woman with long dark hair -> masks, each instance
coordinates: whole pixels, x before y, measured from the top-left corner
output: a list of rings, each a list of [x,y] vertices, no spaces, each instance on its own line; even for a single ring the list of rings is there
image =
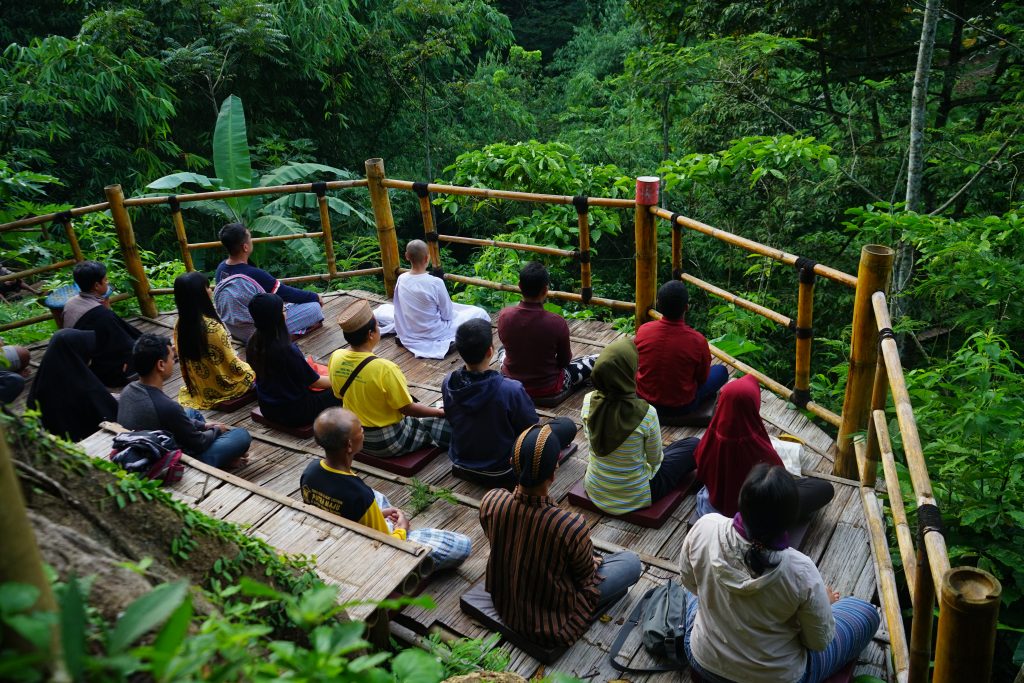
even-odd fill
[[[819,683],[838,671],[865,648],[881,623],[876,607],[855,597],[841,598],[827,587],[812,560],[789,546],[787,533],[800,515],[800,502],[795,479],[782,467],[759,463],[751,469],[739,493],[739,512],[731,518],[714,513],[703,516],[687,533],[680,556],[681,583],[687,591],[684,648],[691,666],[706,683]]]
[[[247,345],[247,358],[256,374],[257,397],[261,411],[266,418],[289,427],[301,427],[311,424],[323,409],[334,406],[340,406],[340,402],[333,394],[329,377],[321,375],[304,359],[297,345],[292,341],[286,324],[284,302],[277,294],[262,293],[253,297],[248,307],[256,329]]]
[[[174,329],[174,345],[180,360],[180,366],[184,382],[179,390],[178,401],[184,407],[198,409],[211,409],[221,402],[242,396],[252,387],[255,377],[252,368],[238,357],[225,328],[215,310],[210,296],[209,281],[202,272],[190,272],[177,277],[174,282],[174,295],[178,313],[178,319]]]
[[[77,441],[97,431],[100,421],[116,421],[118,409],[117,401],[88,367],[92,357],[96,352],[96,332],[71,329],[57,331],[50,340],[36,373],[26,401],[27,407],[40,410],[43,426],[53,434]]]

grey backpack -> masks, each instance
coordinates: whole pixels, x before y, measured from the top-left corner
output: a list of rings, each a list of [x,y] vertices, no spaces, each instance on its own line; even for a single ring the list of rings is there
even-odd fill
[[[684,648],[686,602],[684,589],[670,579],[666,584],[650,589],[635,608],[617,635],[609,653],[610,664],[617,670],[626,673],[654,673],[686,669],[688,665]],[[654,668],[632,668],[619,663],[616,658],[629,635],[639,624],[641,633],[641,641],[645,649],[653,656],[668,661],[666,665]]]

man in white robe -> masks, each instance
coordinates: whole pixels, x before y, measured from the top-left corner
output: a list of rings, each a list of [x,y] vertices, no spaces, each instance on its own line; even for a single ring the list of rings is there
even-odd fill
[[[480,307],[453,303],[442,279],[427,273],[428,253],[426,242],[414,239],[407,244],[405,255],[412,269],[400,275],[397,281],[393,301],[394,329],[401,344],[417,357],[424,358],[442,359],[450,351],[458,326],[469,320],[478,318],[490,322],[490,315]],[[374,310],[384,335],[391,330],[388,321],[389,305],[385,304]]]

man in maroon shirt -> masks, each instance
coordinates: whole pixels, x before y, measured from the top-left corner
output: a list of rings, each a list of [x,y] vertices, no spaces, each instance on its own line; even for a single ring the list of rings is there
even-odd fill
[[[499,315],[497,325],[498,336],[504,346],[501,359],[501,373],[522,383],[528,394],[534,398],[551,398],[555,400],[566,397],[585,382],[592,370],[597,355],[572,358],[568,326],[563,318],[544,309],[543,305],[549,289],[550,277],[546,268],[538,262],[529,262],[521,270],[519,279],[522,301],[517,306],[504,308]]]
[[[685,314],[688,309],[688,294],[685,282],[674,280],[664,284],[658,291],[657,306],[664,319],[646,323],[638,329],[635,340],[639,355],[637,378],[637,394],[657,409],[660,418],[684,415],[694,411],[704,399],[715,394],[728,381],[728,371],[724,365],[711,366],[711,356],[708,343],[704,336],[685,323]]]

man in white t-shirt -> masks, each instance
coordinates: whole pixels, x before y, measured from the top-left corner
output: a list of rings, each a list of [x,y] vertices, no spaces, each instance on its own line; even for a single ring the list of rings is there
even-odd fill
[[[440,359],[444,358],[450,350],[455,338],[456,329],[463,323],[473,319],[490,320],[488,313],[480,307],[453,303],[442,279],[427,273],[428,253],[426,242],[412,239],[407,245],[405,255],[411,266],[410,271],[403,273],[398,278],[393,299],[394,330],[401,345],[418,357]],[[391,330],[387,322],[388,306],[384,305],[375,309],[375,314],[381,325],[381,332],[385,334]]]

